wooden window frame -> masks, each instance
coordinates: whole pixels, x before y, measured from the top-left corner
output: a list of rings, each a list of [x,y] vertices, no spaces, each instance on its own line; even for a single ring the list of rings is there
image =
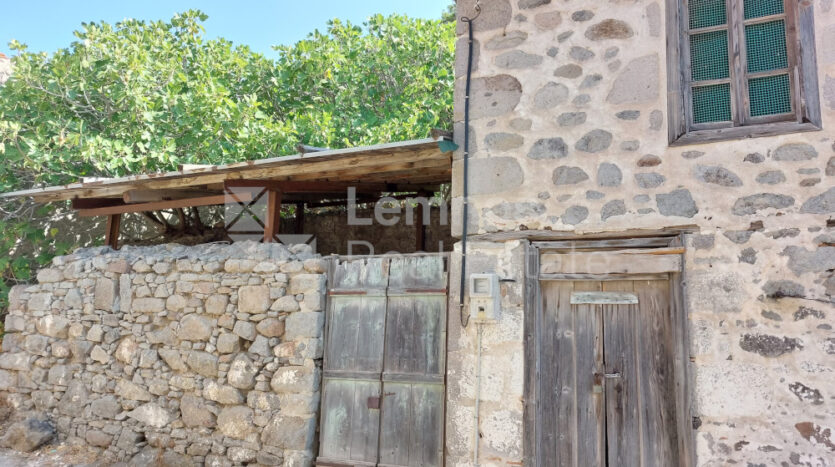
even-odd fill
[[[815,47],[814,18],[814,8],[812,0],[784,0],[784,14],[745,20],[741,0],[727,0],[732,7],[728,9],[729,51],[729,81],[732,87],[731,102],[733,122],[693,124],[690,66],[689,28],[687,0],[667,0],[667,35],[669,142],[671,146],[675,146],[821,130],[821,115]],[[744,36],[744,25],[775,20],[779,16],[786,21],[787,49],[793,113],[750,118],[749,110],[747,61],[745,44],[739,42]],[[768,76],[770,72],[751,73],[751,77]],[[786,73],[784,68],[779,74]]]

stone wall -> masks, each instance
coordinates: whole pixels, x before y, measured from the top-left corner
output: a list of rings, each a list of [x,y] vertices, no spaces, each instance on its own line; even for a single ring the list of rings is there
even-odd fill
[[[101,449],[103,462],[132,459],[143,466],[164,455],[167,465],[226,465],[255,462],[266,465],[311,465],[318,408],[326,275],[325,261],[310,253],[308,246],[287,247],[246,242],[230,245],[126,247],[117,252],[104,248],[85,249],[54,260],[51,266],[38,272],[38,284],[13,288],[0,361],[0,395],[22,417],[33,412],[45,416],[56,428],[60,439]],[[0,443],[12,442],[7,435]]]
[[[690,331],[698,462],[703,465],[746,462],[769,465],[830,462],[835,456],[835,396],[833,392],[835,296],[835,137],[835,58],[831,45],[835,39],[835,10],[830,0],[814,0],[815,24],[823,131],[677,147],[668,145],[665,2],[658,0],[613,1],[481,0],[482,14],[475,20],[476,42],[471,106],[470,215],[468,226],[470,234],[516,231],[563,232],[574,235],[693,225],[694,233],[686,237],[685,285]],[[463,144],[464,74],[466,67],[466,24],[458,23],[455,96],[456,142]],[[453,234],[461,236],[462,153],[459,149],[453,165]],[[481,461],[486,465],[521,460],[516,444],[487,451]],[[487,423],[496,412],[486,407],[482,415],[482,450],[499,425]],[[474,16],[475,0],[458,0],[458,16]],[[448,445],[451,463],[467,464],[463,450]],[[522,319],[508,323],[521,336]],[[458,383],[450,372],[450,389]],[[493,252],[500,263],[505,253]]]

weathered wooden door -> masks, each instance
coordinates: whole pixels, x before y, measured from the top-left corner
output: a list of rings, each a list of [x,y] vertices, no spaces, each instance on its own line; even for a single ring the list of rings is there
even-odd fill
[[[678,450],[673,358],[670,282],[665,280],[566,281],[542,281],[542,318],[540,379],[541,403],[540,463],[544,466],[681,466]]]
[[[319,465],[440,466],[443,461],[443,415],[446,330],[446,283],[445,257],[437,255],[377,257],[335,262],[331,277],[325,353]]]

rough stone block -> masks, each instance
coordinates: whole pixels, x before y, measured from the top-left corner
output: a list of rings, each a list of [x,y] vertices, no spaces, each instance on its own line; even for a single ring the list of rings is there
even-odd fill
[[[214,326],[211,320],[196,314],[189,314],[182,319],[180,323],[180,327],[178,331],[178,336],[180,340],[195,341],[207,341],[211,338]]]
[[[252,389],[255,385],[255,378],[261,368],[244,354],[238,354],[230,365],[229,371],[227,375],[227,381],[232,386],[239,389]]]
[[[135,299],[132,302],[132,311],[136,313],[161,313],[165,308],[165,301],[161,298],[144,297]]]
[[[213,381],[206,382],[202,393],[204,398],[225,405],[235,405],[244,403],[244,398],[238,389],[230,386],[222,386]]]
[[[238,294],[238,308],[240,312],[254,314],[267,312],[271,304],[269,286],[257,285],[255,286],[244,286],[239,289]]]
[[[297,312],[289,315],[285,322],[285,340],[295,340],[300,338],[319,337],[322,335],[324,324],[324,313],[320,312]]]
[[[111,279],[105,278],[98,278],[95,283],[94,296],[94,300],[93,302],[96,309],[107,311],[114,311],[114,303],[117,296],[117,283]]]
[[[202,376],[209,377],[216,377],[218,373],[218,357],[209,353],[200,351],[190,351],[187,356],[186,363],[190,369]]]
[[[184,395],[180,403],[180,407],[183,423],[189,427],[200,427],[211,428],[215,426],[215,416],[208,408],[204,400],[200,398],[190,395]]]
[[[253,420],[253,410],[245,406],[224,407],[217,416],[217,429],[226,436],[236,439],[246,439],[248,435],[254,431],[255,427]]]
[[[138,407],[126,414],[131,418],[151,427],[160,428],[164,427],[170,423],[172,419],[172,415],[166,410],[156,404],[149,403]]]
[[[225,314],[229,300],[229,298],[227,295],[213,295],[206,299],[205,305],[205,309],[206,313],[213,315],[220,315]]]
[[[288,393],[312,393],[318,391],[320,378],[320,371],[316,368],[300,366],[286,366],[278,369],[274,374],[270,384],[273,391],[279,394]]]
[[[315,432],[315,417],[305,418],[292,416],[276,415],[270,421],[264,429],[262,433],[262,442],[267,445],[273,446],[285,449],[298,450],[305,450],[312,449],[312,445]]]
[[[22,452],[31,452],[53,439],[56,433],[55,427],[46,417],[34,416],[25,419],[10,426],[2,438],[0,438],[0,446]]]

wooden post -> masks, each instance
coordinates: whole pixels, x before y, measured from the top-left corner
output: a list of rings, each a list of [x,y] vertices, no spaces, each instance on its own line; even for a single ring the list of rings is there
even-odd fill
[[[282,195],[281,191],[274,189],[268,189],[268,200],[266,218],[267,216],[264,234],[264,243],[269,243],[276,242],[280,227],[281,215],[281,199]]]
[[[296,203],[296,219],[295,234],[304,234],[305,209],[305,203]]]
[[[415,251],[418,252],[425,251],[426,242],[425,239],[425,230],[424,221],[425,213],[424,206],[422,202],[418,202],[416,207],[415,224],[415,236],[416,242]]]
[[[107,218],[105,237],[105,245],[110,247],[116,251],[119,247],[118,242],[121,219],[121,214],[111,214]]]

